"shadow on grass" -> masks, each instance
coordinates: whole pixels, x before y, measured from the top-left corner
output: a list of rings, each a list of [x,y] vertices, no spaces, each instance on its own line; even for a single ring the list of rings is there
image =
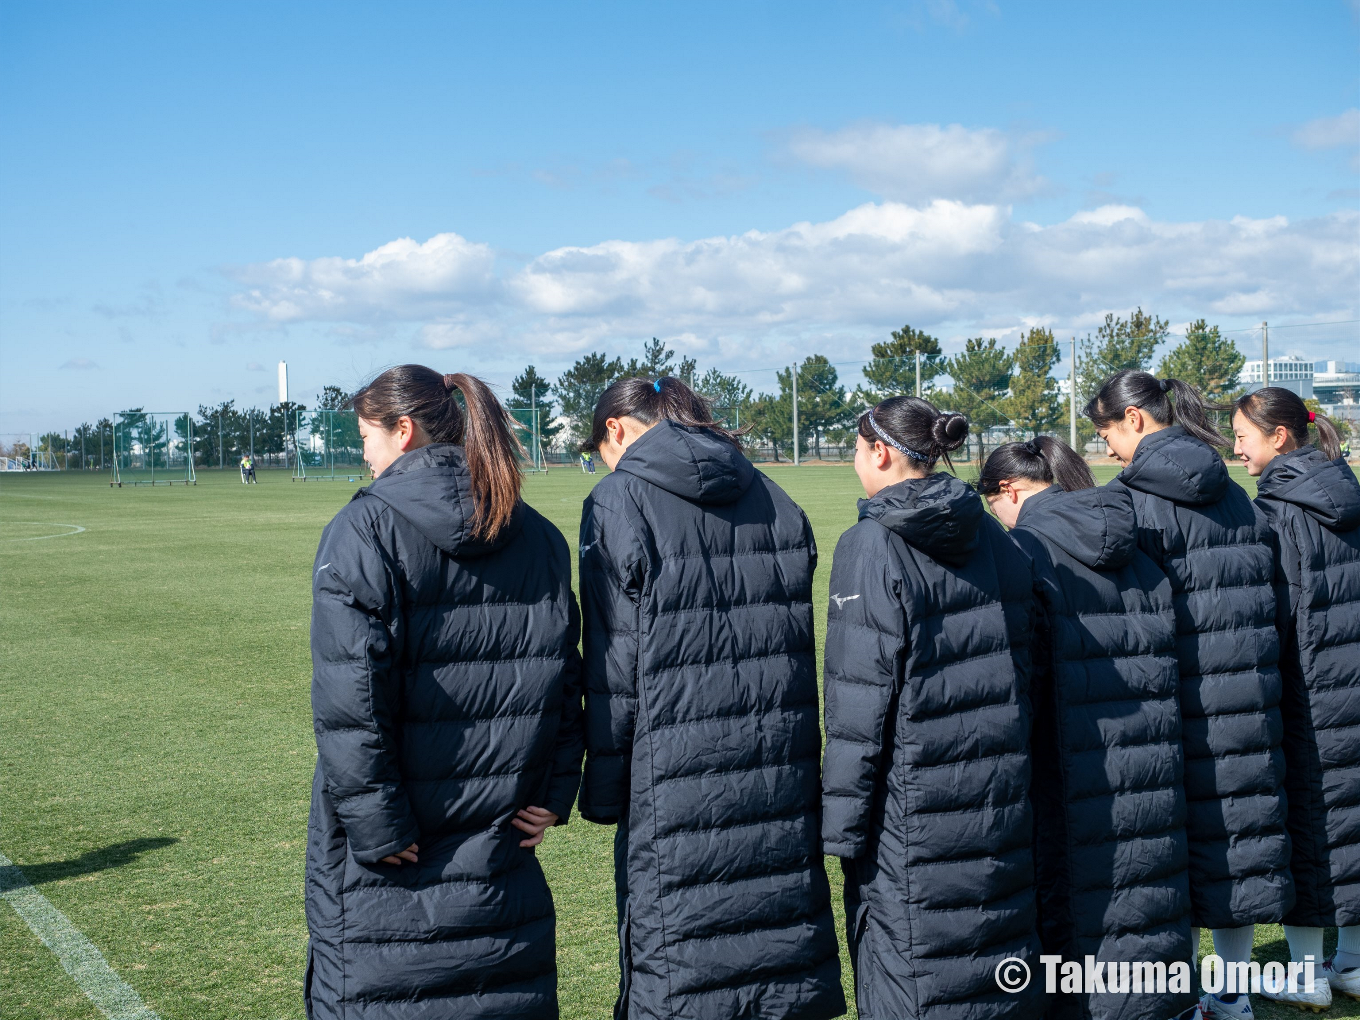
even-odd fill
[[[179,840],[172,837],[153,837],[130,840],[99,849],[88,851],[76,858],[42,864],[20,866],[20,870],[29,883],[35,886],[120,867],[134,862],[141,854],[175,844]]]

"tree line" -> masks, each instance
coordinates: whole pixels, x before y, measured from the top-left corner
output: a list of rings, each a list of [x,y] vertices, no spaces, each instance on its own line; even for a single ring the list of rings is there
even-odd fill
[[[938,338],[907,324],[871,348],[872,359],[863,368],[864,381],[849,392],[828,356],[815,353],[776,374],[776,391],[756,393],[736,376],[711,368],[700,374],[694,358],[680,358],[657,337],[645,342],[642,357],[627,361],[595,351],[581,357],[555,381],[545,380],[531,364],[512,381],[511,407],[539,408],[543,446],[576,445],[588,435],[594,405],[611,382],[631,376],[676,376],[708,398],[726,424],[749,426],[751,439],[771,449],[775,460],[793,453],[794,373],[796,369],[799,453],[820,456],[824,447],[850,444],[859,414],[889,396],[914,393],[918,389],[943,406],[967,415],[977,435],[996,425],[1034,434],[1063,431],[1070,410],[1052,373],[1063,350],[1050,328],[1031,327],[1011,350],[994,337],[969,337],[958,355],[945,356]],[[1110,314],[1095,332],[1078,342],[1077,408],[1114,372],[1127,368],[1151,370],[1156,349],[1169,337],[1168,321],[1138,309],[1125,319]],[[1219,329],[1198,318],[1157,367],[1157,375],[1177,377],[1198,387],[1210,401],[1225,401],[1239,394],[1238,379],[1245,358]],[[1079,417],[1079,431],[1086,440],[1095,435],[1089,422]]]
[[[1062,344],[1047,327],[1031,327],[1011,349],[992,337],[969,337],[958,354],[945,356],[938,338],[906,324],[873,346],[860,383],[848,391],[831,359],[817,352],[776,373],[774,392],[755,392],[737,376],[712,367],[701,373],[695,358],[682,357],[655,336],[644,343],[641,356],[624,360],[599,351],[585,354],[554,380],[545,379],[531,363],[513,379],[507,404],[514,413],[537,409],[542,447],[572,451],[588,436],[594,406],[605,389],[619,379],[634,376],[680,378],[711,401],[719,418],[732,427],[748,427],[751,440],[770,449],[775,460],[792,455],[794,380],[796,370],[800,456],[850,444],[862,410],[890,396],[913,393],[918,389],[936,402],[967,415],[977,436],[998,425],[1033,434],[1063,431],[1069,411],[1052,371],[1061,358]],[[79,426],[69,434],[50,432],[40,438],[40,449],[68,467],[107,468],[116,453],[125,455],[133,442],[156,458],[172,430],[181,449],[191,441],[197,465],[234,464],[249,451],[267,463],[294,456],[296,414],[310,410],[302,403],[273,404],[266,409],[239,407],[230,399],[215,405],[200,405],[192,419],[148,419],[141,407]],[[1125,368],[1151,370],[1156,349],[1169,337],[1168,321],[1139,309],[1125,319],[1110,314],[1096,331],[1078,342],[1078,408],[1112,373]],[[1227,401],[1239,393],[1238,378],[1245,358],[1219,329],[1198,318],[1156,367],[1159,377],[1175,376],[1199,388],[1210,401]],[[337,453],[356,464],[362,444],[352,415],[327,416],[319,441],[326,455]],[[339,386],[325,386],[311,410],[331,411],[343,408],[350,394]],[[1089,422],[1079,417],[1079,434],[1086,441],[1094,435]],[[527,428],[529,415],[515,416]]]

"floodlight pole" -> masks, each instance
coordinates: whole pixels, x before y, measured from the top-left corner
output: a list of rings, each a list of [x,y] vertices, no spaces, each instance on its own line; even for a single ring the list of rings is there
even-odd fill
[[[1268,334],[1268,325],[1266,321],[1262,321],[1262,388],[1270,386],[1269,375],[1269,357]]]
[[[798,416],[797,363],[791,366],[792,390],[792,424],[793,446],[793,466],[800,466],[798,431]]]
[[[1077,444],[1077,412],[1076,408],[1077,394],[1077,357],[1075,335],[1071,339],[1072,360],[1070,368],[1070,445],[1075,451]]]

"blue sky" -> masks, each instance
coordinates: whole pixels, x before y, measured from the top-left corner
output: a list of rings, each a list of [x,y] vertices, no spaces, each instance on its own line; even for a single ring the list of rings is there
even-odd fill
[[[952,348],[972,334],[1007,336],[1033,322],[1076,331],[1141,304],[1179,324],[1202,315],[1226,327],[1360,319],[1360,9],[1355,2],[1215,3],[586,4],[74,4],[8,2],[0,10],[0,433],[65,426],[133,404],[177,409],[229,398],[262,405],[273,398],[275,362],[288,359],[295,397],[307,401],[325,383],[353,386],[383,366],[412,359],[506,383],[529,360],[551,376],[591,348],[630,353],[649,335],[769,388],[759,370],[817,350],[849,363],[904,321],[934,331]],[[1321,357],[1360,357],[1355,326],[1296,332],[1298,350]]]

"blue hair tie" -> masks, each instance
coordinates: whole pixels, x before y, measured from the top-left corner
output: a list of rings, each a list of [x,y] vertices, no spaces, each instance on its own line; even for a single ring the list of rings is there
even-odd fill
[[[655,392],[660,393],[661,391],[661,380],[657,379],[653,384]]]

